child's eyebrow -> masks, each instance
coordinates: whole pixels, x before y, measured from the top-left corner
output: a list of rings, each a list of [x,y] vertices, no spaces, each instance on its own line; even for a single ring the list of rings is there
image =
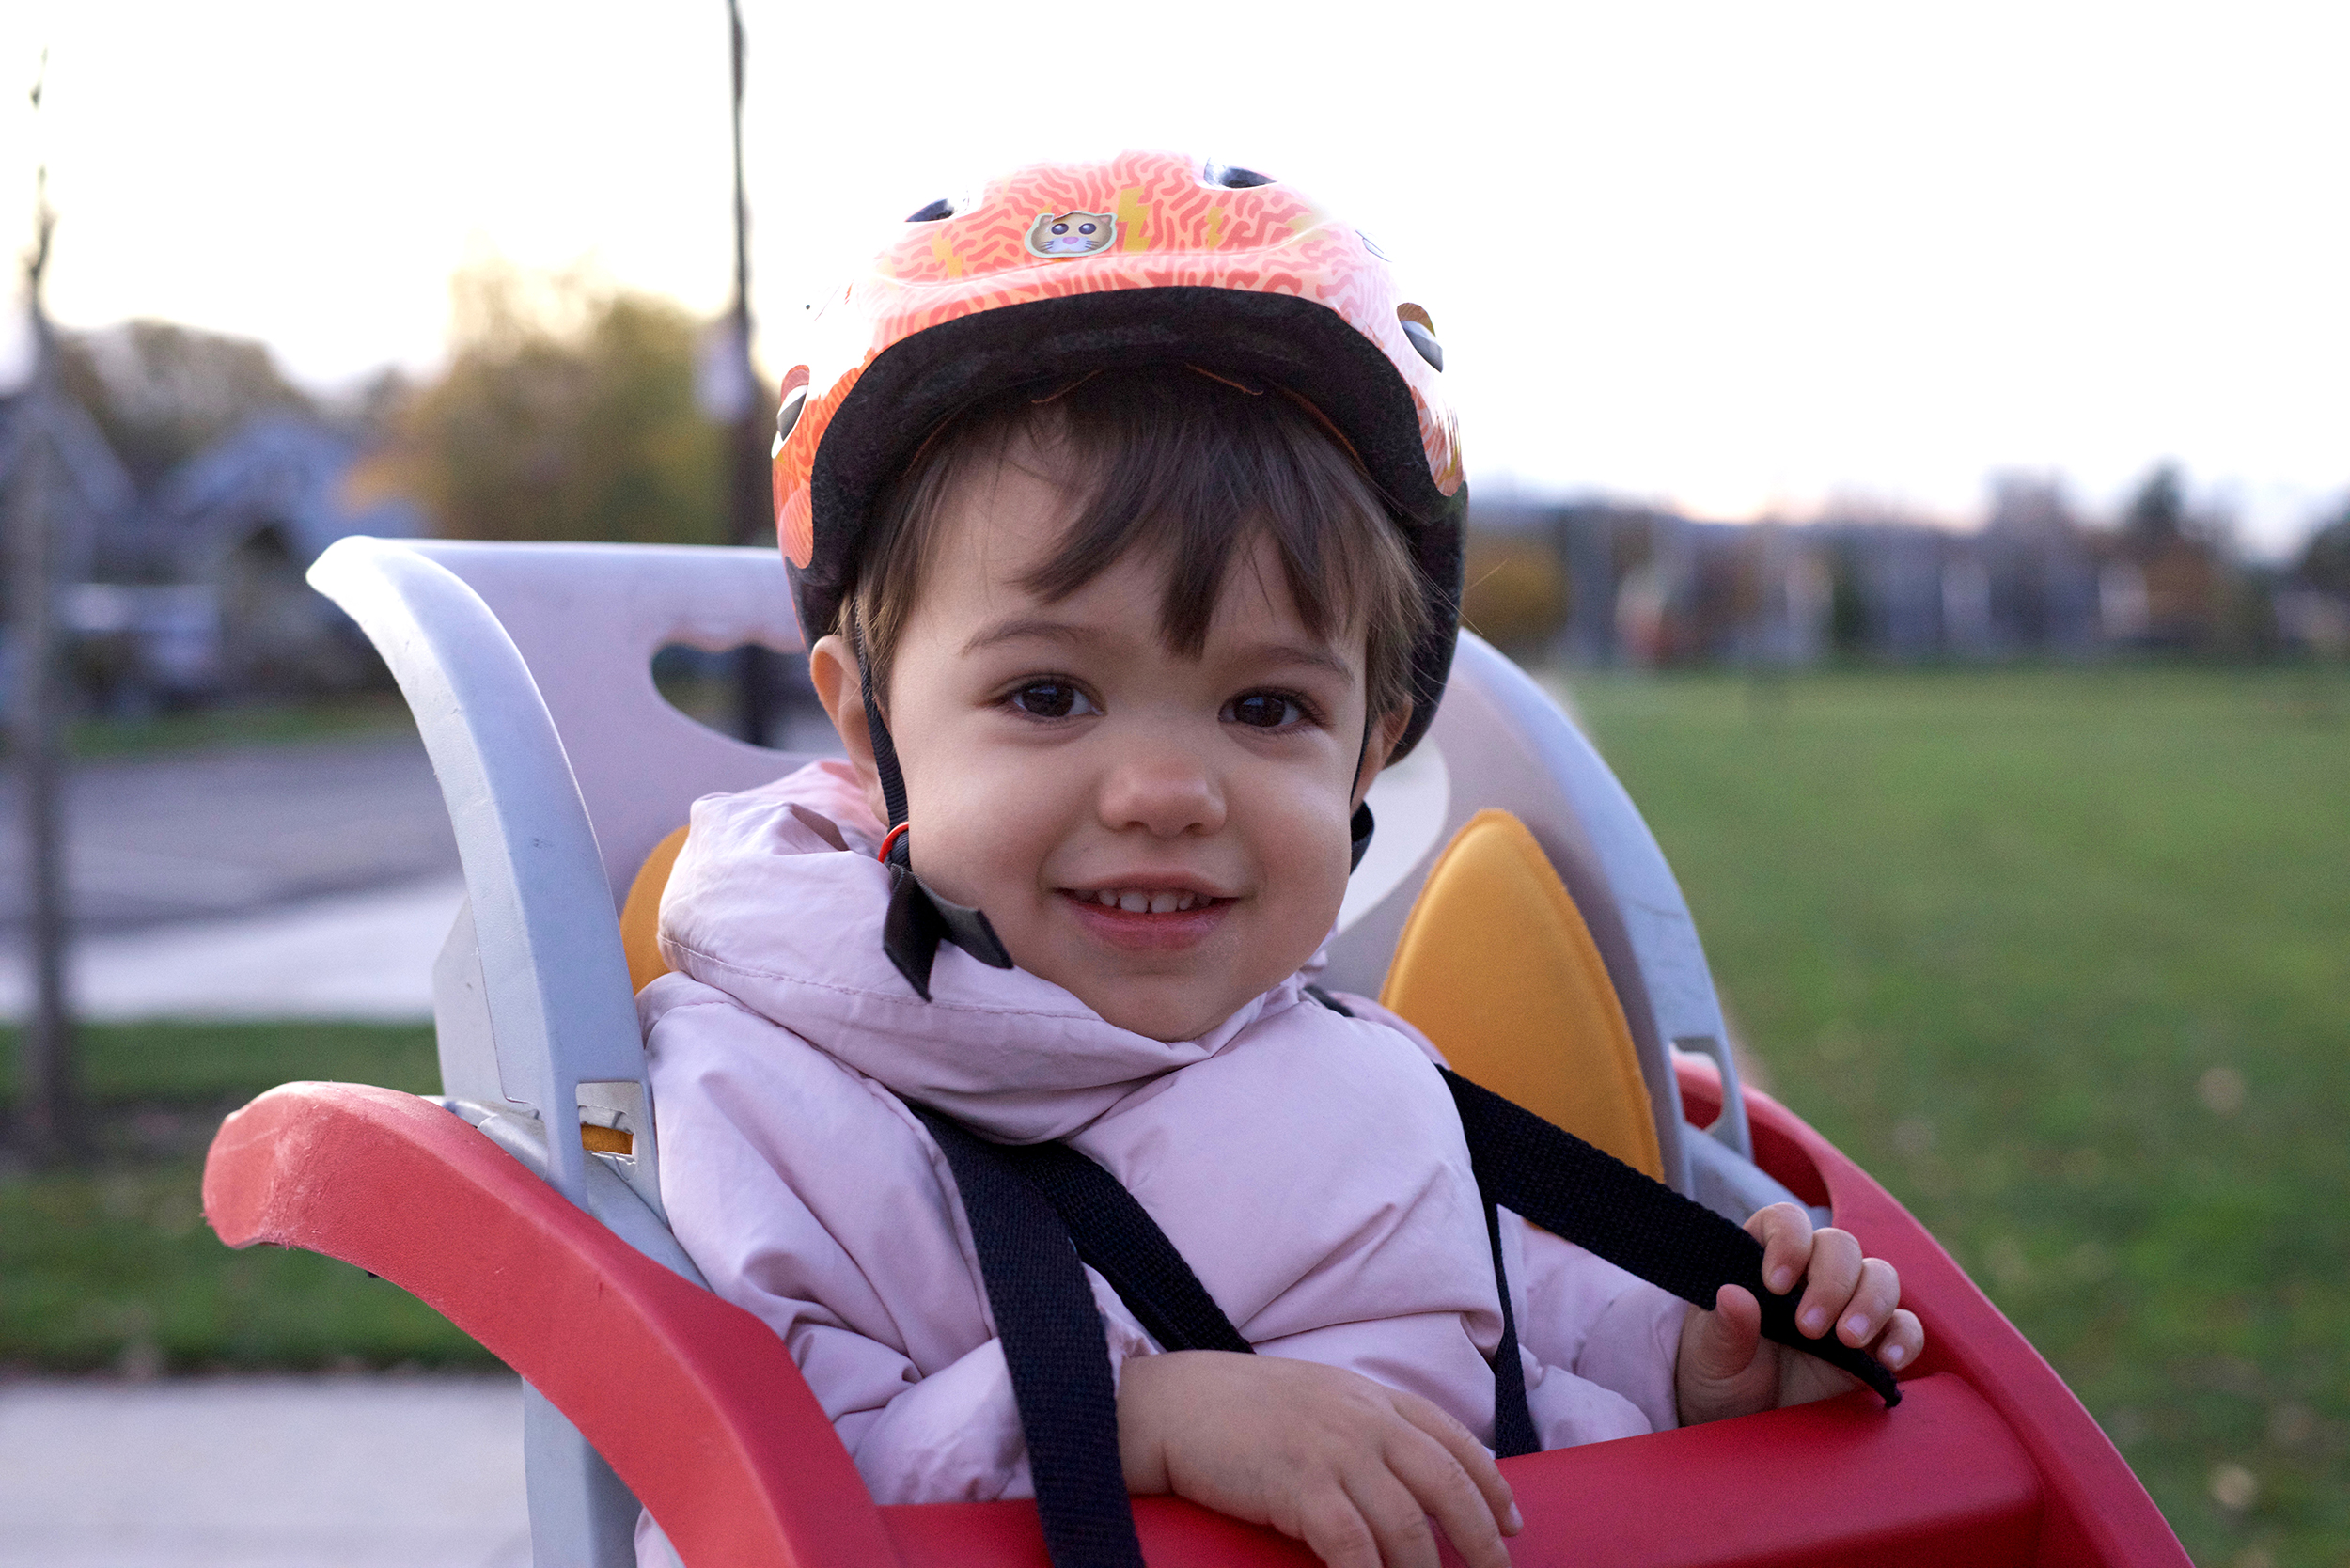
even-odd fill
[[[1009,642],[1034,639],[1073,644],[1099,640],[1099,635],[1091,629],[1069,622],[1040,617],[1023,617],[1010,619],[983,628],[965,642],[961,651],[964,656]]]
[[[1108,635],[1095,628],[1045,617],[1017,617],[981,629],[964,643],[961,651],[965,657],[989,648],[1018,641],[1033,639],[1075,646],[1102,642]],[[1271,639],[1244,645],[1232,651],[1232,656],[1246,664],[1297,666],[1317,669],[1350,680],[1357,673],[1341,658],[1326,648],[1297,640]]]

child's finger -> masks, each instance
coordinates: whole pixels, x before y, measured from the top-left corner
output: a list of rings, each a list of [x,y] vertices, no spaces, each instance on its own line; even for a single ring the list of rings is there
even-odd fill
[[[1434,1518],[1469,1568],[1508,1568],[1509,1557],[1501,1543],[1501,1518],[1515,1506],[1507,1502],[1498,1510],[1473,1480],[1459,1457],[1434,1436],[1414,1426],[1399,1431],[1381,1453],[1389,1469],[1412,1497],[1414,1509]]]
[[[1701,1333],[1693,1350],[1698,1364],[1692,1369],[1700,1375],[1724,1383],[1735,1378],[1750,1366],[1761,1341],[1761,1309],[1753,1294],[1739,1285],[1724,1284],[1717,1292],[1715,1309],[1701,1318]]]
[[[1515,1535],[1523,1527],[1512,1488],[1500,1473],[1491,1452],[1465,1427],[1440,1407],[1418,1396],[1399,1393],[1395,1397],[1396,1408],[1409,1423],[1438,1444],[1457,1470],[1471,1485],[1501,1534]]]
[[[1439,1558],[1426,1507],[1396,1475],[1383,1466],[1370,1466],[1341,1478],[1349,1497],[1373,1543],[1373,1561],[1386,1568],[1439,1568]]]
[[[1874,1354],[1882,1364],[1892,1370],[1898,1370],[1914,1362],[1922,1349],[1924,1336],[1921,1325],[1914,1313],[1906,1309],[1896,1309],[1882,1339],[1874,1348]]]
[[[1808,1285],[1796,1313],[1797,1327],[1810,1339],[1826,1335],[1860,1281],[1863,1256],[1857,1240],[1848,1232],[1827,1227],[1813,1234]]]
[[[1764,1245],[1762,1275],[1766,1287],[1778,1295],[1793,1290],[1805,1274],[1813,1244],[1810,1215],[1794,1204],[1782,1202],[1767,1206],[1749,1216],[1745,1228]]]
[[[1343,1486],[1334,1483],[1300,1502],[1296,1518],[1296,1534],[1327,1568],[1383,1568],[1381,1543],[1351,1495]],[[1434,1561],[1433,1544],[1429,1561]]]
[[[1891,1265],[1881,1259],[1867,1258],[1862,1261],[1859,1279],[1849,1300],[1840,1309],[1837,1334],[1845,1344],[1856,1347],[1868,1345],[1888,1324],[1900,1300],[1899,1277]]]

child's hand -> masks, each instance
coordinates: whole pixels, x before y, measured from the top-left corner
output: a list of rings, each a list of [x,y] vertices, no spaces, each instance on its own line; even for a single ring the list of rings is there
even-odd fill
[[[1229,1515],[1271,1527],[1308,1544],[1331,1568],[1436,1568],[1439,1557],[1428,1519],[1432,1514],[1469,1568],[1507,1568],[1509,1557],[1500,1538],[1522,1529],[1515,1504],[1490,1454],[1465,1428],[1427,1400],[1383,1387],[1348,1371],[1305,1361],[1218,1352],[1191,1351],[1129,1358],[1123,1365],[1119,1400],[1120,1439],[1127,1484],[1132,1494],[1173,1493]]]
[[[1914,1361],[1923,1345],[1923,1331],[1914,1313],[1898,1308],[1900,1290],[1896,1270],[1881,1260],[1865,1258],[1852,1234],[1833,1228],[1813,1231],[1807,1213],[1792,1203],[1778,1203],[1756,1212],[1745,1228],[1764,1244],[1763,1279],[1780,1294],[1810,1277],[1795,1317],[1799,1331],[1815,1340],[1830,1329],[1848,1346],[1868,1348],[1883,1365],[1895,1371]],[[1711,1311],[1691,1309],[1684,1323],[1675,1372],[1680,1419],[1690,1424],[1825,1398],[1859,1386],[1856,1379],[1814,1356],[1761,1338],[1761,1307],[1751,1293],[1737,1285],[1724,1285]]]

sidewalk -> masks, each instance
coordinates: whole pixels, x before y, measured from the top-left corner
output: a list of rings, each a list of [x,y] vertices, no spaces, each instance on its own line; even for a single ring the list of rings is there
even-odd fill
[[[352,736],[282,745],[171,752],[77,763],[67,774],[66,864],[72,918],[86,933],[244,915],[313,898],[455,874],[458,858],[439,790],[421,744],[411,734]],[[17,928],[25,917],[19,779],[13,768],[0,768],[0,927]]]
[[[521,1384],[509,1377],[206,1378],[142,1384],[63,1380],[0,1383],[0,1568],[529,1568],[530,1553],[523,1472]]]
[[[316,1018],[387,1022],[428,1021],[431,1015],[431,969],[463,897],[462,880],[445,874],[387,888],[316,898],[243,916],[79,935],[71,949],[69,990],[79,1016],[93,1020]],[[0,1019],[21,1018],[28,1006],[29,981],[21,935],[9,933],[0,950]]]

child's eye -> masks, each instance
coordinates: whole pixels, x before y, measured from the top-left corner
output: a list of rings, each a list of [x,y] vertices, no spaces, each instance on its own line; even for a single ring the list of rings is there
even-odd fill
[[[1056,719],[1098,713],[1098,708],[1073,684],[1060,680],[1039,680],[1028,682],[1010,693],[1009,700],[1015,709],[1035,717]]]
[[[1292,697],[1273,692],[1252,692],[1236,698],[1226,709],[1226,718],[1245,726],[1265,729],[1281,729],[1305,722],[1309,716],[1300,702]]]

